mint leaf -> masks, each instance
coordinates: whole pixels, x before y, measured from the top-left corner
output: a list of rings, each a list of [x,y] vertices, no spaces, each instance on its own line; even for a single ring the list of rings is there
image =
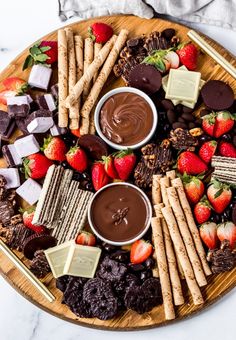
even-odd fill
[[[28,55],[24,62],[22,69],[23,71],[29,67],[33,66],[34,62],[34,60],[32,56],[30,55]]]

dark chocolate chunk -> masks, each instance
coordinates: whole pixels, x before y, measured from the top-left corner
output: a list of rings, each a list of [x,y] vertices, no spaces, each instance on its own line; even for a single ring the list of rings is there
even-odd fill
[[[192,136],[187,129],[178,128],[176,129],[171,131],[170,134],[170,141],[172,142],[172,146],[177,150],[182,150],[195,151],[195,147],[198,145],[198,141],[197,138]]]
[[[0,134],[2,135],[6,134],[7,131],[11,121],[11,119],[8,114],[7,112],[0,110]]]
[[[56,246],[57,242],[56,238],[55,238],[52,236],[45,234],[34,234],[25,240],[23,250],[25,257],[32,260],[36,251],[39,250],[45,250],[51,247],[52,247]]]
[[[167,99],[163,99],[161,102],[161,103],[163,107],[166,111],[169,110],[173,110],[175,109],[173,104],[171,100]]]
[[[10,222],[11,218],[14,214],[14,210],[12,205],[11,202],[10,202],[6,200],[1,200],[0,203],[0,222],[2,222],[4,224],[8,224]]]
[[[236,265],[236,252],[234,251],[230,248],[230,244],[228,240],[223,240],[225,241],[222,241],[220,249],[214,249],[209,251],[207,257],[207,261],[211,262],[211,266],[212,272],[216,274],[232,270]]]
[[[57,101],[58,97],[58,84],[55,84],[51,86],[51,92],[53,96]]]
[[[2,140],[8,141],[13,132],[15,128],[15,121],[11,119],[9,122],[9,123],[5,131],[3,131],[1,117],[0,118],[0,124],[2,132],[0,132],[1,141]],[[6,125],[6,120],[5,123]]]
[[[30,108],[29,104],[23,104],[19,105],[13,104],[15,105],[8,105],[8,113],[11,118],[22,118],[26,117],[29,113],[30,112]]]
[[[28,135],[29,133],[27,129],[27,125],[25,121],[27,119],[23,118],[21,119],[17,119],[15,120],[17,128],[22,132],[25,134],[23,135]]]
[[[222,81],[218,80],[209,80],[209,81],[205,83],[201,90],[201,93],[204,104],[208,107],[214,110],[223,110],[227,109],[233,105],[234,101],[234,93],[231,87],[226,83]]]
[[[176,32],[175,29],[169,28],[166,29],[161,32],[164,37],[168,40],[170,40],[174,37]]]
[[[174,124],[172,123],[176,122],[176,117],[177,119],[175,111],[170,109],[167,111],[167,117],[170,124]]]
[[[37,96],[37,97],[36,101],[38,105],[39,109],[43,110],[47,110],[51,112],[55,111],[56,109],[56,107],[54,99],[52,94],[43,94],[45,95]]]
[[[30,269],[33,273],[33,274],[39,278],[42,278],[46,276],[51,270],[47,260],[45,254],[43,250],[39,250],[35,252],[34,257],[32,260],[30,267]]]
[[[0,186],[1,188],[5,188],[5,187],[7,183],[7,182],[6,178],[2,175],[0,175]]]
[[[102,159],[102,156],[107,156],[109,151],[108,152],[108,148],[106,144],[100,137],[93,135],[88,134],[81,137],[80,137],[78,141],[78,145],[80,146],[88,152],[91,158],[98,160]]]
[[[2,151],[4,159],[5,159],[9,167],[13,167],[18,166],[22,164],[22,161],[15,148],[14,144],[8,144],[10,145],[5,145],[2,147]]]
[[[154,93],[158,91],[160,89],[162,82],[162,78],[161,74],[154,66],[146,64],[139,64],[136,66],[130,71],[129,76],[129,86],[134,87],[141,90],[147,94],[149,95]]]

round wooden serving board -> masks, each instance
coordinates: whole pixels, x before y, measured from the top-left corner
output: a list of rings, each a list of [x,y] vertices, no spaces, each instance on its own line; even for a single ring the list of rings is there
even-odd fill
[[[61,304],[62,293],[55,288],[55,281],[50,274],[43,281],[45,284],[56,297],[56,301],[52,303],[47,302],[44,298],[14,266],[7,258],[7,257],[0,252],[0,271],[4,278],[20,293],[31,302],[46,311],[65,320],[81,325],[91,327],[110,330],[135,330],[155,327],[170,323],[165,321],[164,311],[163,306],[156,307],[149,313],[141,315],[131,311],[127,311],[115,319],[107,321],[103,321],[96,319],[79,319],[71,312],[67,306]],[[156,30],[161,31],[166,28],[173,27],[182,41],[188,41],[187,32],[189,28],[182,25],[158,19],[147,20],[132,16],[112,16],[92,19],[75,23],[69,26],[74,30],[86,38],[87,34],[87,29],[90,24],[98,20],[111,24],[116,34],[123,28],[128,29],[131,37],[149,33]],[[202,289],[202,291],[205,301],[204,305],[198,306],[194,306],[191,298],[188,294],[186,287],[184,287],[185,295],[185,303],[183,306],[176,308],[177,320],[180,320],[200,311],[213,303],[236,286],[236,267],[233,271],[208,278],[208,285]],[[213,79],[220,79],[229,83],[236,93],[236,81],[209,57],[202,54],[199,58],[198,71],[202,72],[202,79],[206,80]],[[29,70],[22,71],[23,62],[28,52],[25,50],[13,61],[9,65],[0,75],[0,82],[5,78],[11,76],[18,76],[26,80],[28,79]],[[207,37],[207,41],[219,52],[236,67],[236,62],[235,58],[221,46]],[[104,87],[101,95],[113,88],[124,85],[121,79],[117,79],[112,75]],[[57,33],[56,31],[47,35],[42,39],[51,40],[57,40]],[[6,166],[1,158],[0,163],[0,167]],[[22,253],[17,253],[18,256],[22,258]]]

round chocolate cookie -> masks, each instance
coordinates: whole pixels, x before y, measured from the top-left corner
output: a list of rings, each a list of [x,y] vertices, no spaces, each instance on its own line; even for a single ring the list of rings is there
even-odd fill
[[[88,134],[81,136],[78,140],[78,145],[80,146],[87,151],[92,159],[98,160],[102,159],[102,156],[107,156],[109,152],[108,153],[108,148],[105,142],[99,137],[95,135]]]
[[[214,110],[223,110],[227,109],[233,105],[234,99],[234,93],[231,87],[226,83],[222,81],[216,80],[210,80],[202,87],[201,92],[202,98],[206,106]]]
[[[129,86],[137,88],[149,95],[154,93],[158,91],[160,89],[162,82],[162,78],[161,74],[154,66],[146,64],[137,64],[131,71],[129,75],[129,79],[128,84]]]
[[[25,240],[23,250],[25,257],[31,260],[32,260],[36,251],[41,250],[45,250],[51,247],[52,247],[56,246],[57,242],[56,238],[50,235],[44,234],[33,234]]]

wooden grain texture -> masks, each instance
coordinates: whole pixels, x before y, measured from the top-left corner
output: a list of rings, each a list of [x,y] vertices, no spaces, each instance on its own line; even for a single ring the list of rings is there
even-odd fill
[[[3,254],[0,254],[0,268],[2,276],[20,293],[26,298],[33,303],[44,310],[60,318],[84,326],[112,330],[135,330],[155,327],[166,324],[172,323],[190,316],[200,311],[209,306],[225,294],[236,286],[236,268],[230,272],[208,278],[208,285],[201,290],[205,299],[204,305],[198,306],[194,306],[183,281],[185,300],[185,305],[176,308],[177,320],[165,322],[163,305],[155,308],[150,312],[143,315],[130,311],[123,313],[113,320],[107,321],[101,321],[97,319],[79,319],[64,305],[60,303],[62,296],[61,292],[55,288],[55,281],[50,274],[43,281],[56,297],[56,302],[52,303],[47,302],[10,262]],[[130,32],[130,37],[148,33],[155,30],[162,30],[170,26],[176,29],[178,35],[182,40],[187,41],[188,39],[186,35],[188,28],[178,24],[158,19],[147,20],[132,16],[111,16],[98,19],[112,25],[116,34],[123,28],[127,28]],[[198,70],[201,70],[203,80],[216,79],[220,79],[228,82],[236,93],[236,81],[228,74],[208,56],[201,54],[199,60]],[[13,61],[9,65],[0,75],[0,82],[5,78],[13,75],[28,79],[29,70],[22,72],[22,64],[28,52],[24,51]],[[80,22],[69,25],[75,32],[85,37],[87,36],[87,29],[89,25],[98,20],[95,18],[90,20]],[[208,42],[229,61],[236,67],[236,61],[233,56],[222,47],[215,42],[207,38]],[[124,85],[122,80],[110,76],[100,96],[113,88]],[[53,32],[44,37],[48,40],[57,40],[57,32]],[[0,163],[0,167],[4,167],[4,162],[1,158]],[[17,253],[21,258],[23,254]]]

